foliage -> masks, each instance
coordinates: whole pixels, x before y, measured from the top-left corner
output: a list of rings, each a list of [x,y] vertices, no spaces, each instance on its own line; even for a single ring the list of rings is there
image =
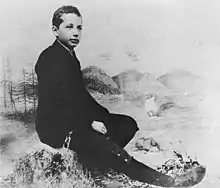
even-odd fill
[[[64,151],[60,152],[56,151],[51,151],[47,149],[39,149],[32,153],[27,154],[19,159],[17,162],[13,173],[7,177],[3,179],[2,184],[1,182],[0,187],[6,187],[4,188],[11,187],[46,187],[50,188],[55,187],[80,187],[85,188],[89,187],[94,188],[99,188],[94,184],[94,180],[92,180],[88,173],[83,171],[82,167],[77,163],[76,156],[73,152],[69,151]]]

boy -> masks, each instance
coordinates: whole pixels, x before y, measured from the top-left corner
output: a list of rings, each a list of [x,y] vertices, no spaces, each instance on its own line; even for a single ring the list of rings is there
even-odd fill
[[[69,149],[74,150],[77,154],[79,162],[87,169],[97,167],[101,170],[112,169],[124,173],[133,179],[148,183],[165,187],[173,186],[178,183],[172,178],[162,174],[140,163],[130,156],[123,148],[132,138],[138,129],[135,120],[128,116],[116,114],[112,114],[106,109],[96,102],[84,87],[83,82],[80,64],[75,54],[74,49],[80,42],[82,31],[82,16],[76,7],[70,6],[63,6],[56,10],[53,16],[52,25],[52,30],[56,38],[55,42],[41,53],[36,64],[35,69],[38,80],[38,106],[36,120],[36,129],[40,139],[44,143],[56,148],[62,147],[66,136],[72,131]]]

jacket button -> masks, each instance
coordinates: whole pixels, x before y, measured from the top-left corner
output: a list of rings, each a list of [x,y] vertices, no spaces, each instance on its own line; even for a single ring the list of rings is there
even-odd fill
[[[58,103],[59,105],[63,105],[63,101],[61,100],[59,100]]]

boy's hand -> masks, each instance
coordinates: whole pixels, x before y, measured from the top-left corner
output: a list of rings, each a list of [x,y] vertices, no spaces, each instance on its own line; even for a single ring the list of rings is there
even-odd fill
[[[94,121],[93,120],[92,127],[94,130],[103,134],[106,134],[107,132],[107,130],[105,126],[102,122]]]

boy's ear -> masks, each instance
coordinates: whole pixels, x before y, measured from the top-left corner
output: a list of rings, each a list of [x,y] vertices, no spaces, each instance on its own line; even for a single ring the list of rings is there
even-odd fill
[[[57,38],[58,35],[58,28],[56,26],[52,26],[52,31]]]

